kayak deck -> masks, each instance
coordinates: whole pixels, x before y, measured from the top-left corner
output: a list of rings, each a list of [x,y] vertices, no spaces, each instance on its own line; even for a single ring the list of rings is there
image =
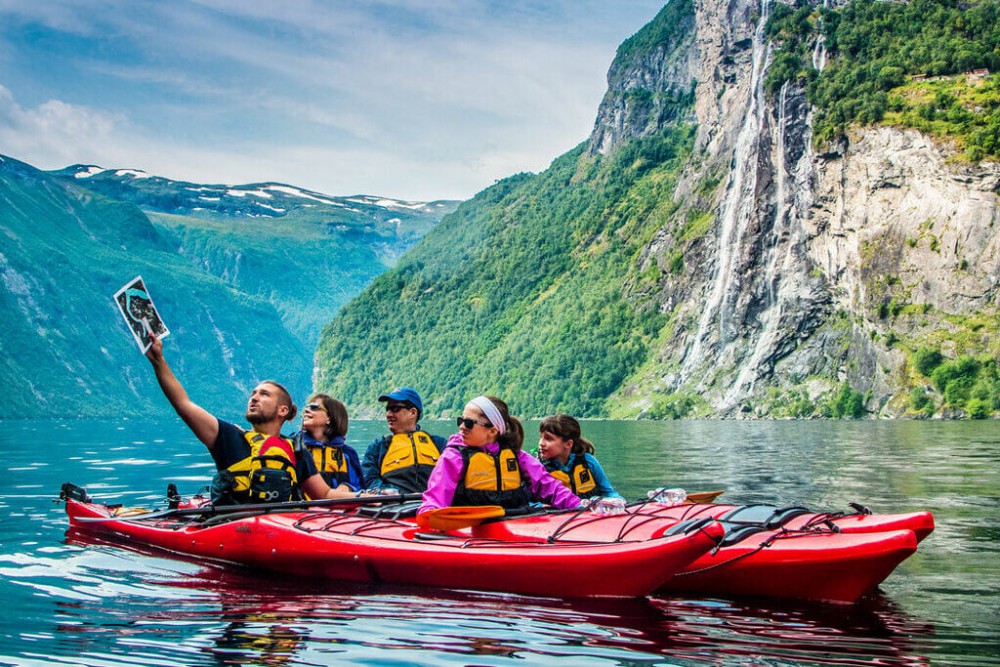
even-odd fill
[[[541,511],[451,530],[425,531],[406,515],[402,505],[389,502],[372,507],[251,507],[203,508],[186,502],[177,510],[150,513],[92,502],[84,495],[67,497],[66,511],[75,530],[190,558],[308,576],[360,582],[487,590],[559,597],[640,597],[654,590],[789,598],[802,600],[852,603],[879,586],[934,528],[930,512],[880,515],[862,511],[852,514],[816,513],[805,508],[750,505],[634,503],[621,515],[579,511]]]
[[[710,517],[725,521],[756,523],[762,522],[792,530],[806,530],[825,527],[845,533],[869,533],[908,530],[913,531],[919,543],[935,529],[933,514],[927,511],[892,514],[875,514],[864,510],[852,513],[826,512],[815,512],[799,507],[782,508],[771,505],[694,504],[668,505],[652,502],[644,502],[633,506],[633,512],[653,515],[680,521],[697,518]]]
[[[713,547],[722,534],[721,526],[713,521],[687,533],[653,539],[614,542],[542,541],[519,538],[504,539],[466,534],[459,531],[427,533],[408,520],[375,518],[329,509],[309,509],[249,516],[234,515],[206,521],[165,517],[143,519],[142,514],[118,520],[107,506],[68,499],[66,506],[71,525],[77,530],[167,552],[224,564],[236,564],[298,575],[363,582],[487,590],[557,597],[641,597],[660,587],[677,572]]]
[[[718,548],[703,554],[660,588],[665,591],[757,596],[844,603],[852,603],[875,589],[900,563],[916,551],[920,533],[932,531],[933,519],[928,512],[903,515],[854,515],[836,518],[798,508],[772,511],[717,505],[689,505],[666,506],[652,503],[630,506],[628,514],[571,521],[557,514],[523,517],[487,524],[471,529],[472,534],[509,539],[521,538],[596,541],[614,539],[654,539],[699,521],[719,520],[726,532]]]

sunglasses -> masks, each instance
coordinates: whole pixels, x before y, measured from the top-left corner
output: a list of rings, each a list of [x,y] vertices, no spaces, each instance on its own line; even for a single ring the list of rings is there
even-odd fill
[[[312,412],[319,411],[327,412],[326,408],[322,405],[318,403],[310,403],[305,406],[305,410],[314,411]]]
[[[463,424],[466,429],[470,430],[477,424],[487,428],[493,427],[492,423],[478,421],[470,418],[458,417],[456,421],[459,428],[463,426]]]
[[[415,407],[407,404],[387,404],[385,408],[386,412],[389,412],[394,414],[399,411],[405,409],[411,409]]]

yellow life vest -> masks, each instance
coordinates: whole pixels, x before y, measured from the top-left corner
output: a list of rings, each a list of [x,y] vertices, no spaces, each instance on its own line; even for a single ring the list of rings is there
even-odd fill
[[[342,448],[338,447],[322,446],[307,446],[313,457],[316,464],[317,470],[327,478],[327,474],[335,478],[339,478],[339,473],[347,474],[349,469],[346,457],[344,455]]]
[[[426,490],[427,481],[440,455],[438,447],[429,434],[423,431],[415,431],[411,433],[399,433],[392,436],[381,464],[380,475],[384,483],[397,487],[404,493],[420,493]]]
[[[297,488],[296,462],[293,443],[289,439],[265,435],[254,431],[248,431],[243,434],[250,448],[250,455],[225,469],[235,478],[228,494],[237,502],[280,502],[292,500]]]
[[[479,448],[462,447],[463,468],[453,501],[455,505],[500,505],[508,509],[528,505],[529,497],[524,487],[517,453],[508,448],[503,448],[494,456]]]
[[[543,464],[549,472],[551,476],[561,482],[576,495],[581,498],[589,497],[596,487],[596,483],[583,455],[576,455],[573,467],[568,474],[559,468],[557,462],[553,459],[545,460]]]

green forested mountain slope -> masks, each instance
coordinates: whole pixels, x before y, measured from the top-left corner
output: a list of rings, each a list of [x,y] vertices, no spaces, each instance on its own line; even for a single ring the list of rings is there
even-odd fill
[[[162,237],[180,256],[240,291],[263,299],[277,310],[284,326],[308,349],[313,349],[323,326],[341,306],[387,268],[387,258],[381,257],[373,242],[378,238],[369,233],[351,234],[331,232],[326,222],[299,215],[270,219],[208,219],[195,216],[148,212],[148,217]]]
[[[818,142],[842,138],[850,125],[884,122],[918,129],[929,134],[955,140],[971,161],[1000,158],[1000,84],[995,77],[967,81],[967,74],[976,70],[1000,71],[1000,4],[993,0],[913,0],[909,2],[852,2],[839,9],[804,4],[776,4],[767,24],[768,33],[779,46],[767,76],[767,87],[774,93],[786,80],[807,80],[809,101],[818,108],[813,128]],[[813,66],[812,55],[819,35],[830,62],[822,71]]]
[[[528,414],[543,414],[558,409],[589,416],[603,414],[605,398],[644,360],[647,340],[657,332],[665,320],[655,309],[638,310],[629,303],[624,285],[643,278],[630,273],[637,253],[673,211],[670,195],[682,160],[689,152],[692,136],[690,128],[681,126],[633,144],[610,159],[585,157],[583,145],[559,158],[540,175],[520,174],[498,183],[462,205],[429,234],[389,272],[379,277],[325,329],[317,352],[318,386],[361,406],[395,384],[413,385],[425,394],[428,413],[458,410],[470,396],[496,391]]]
[[[166,340],[168,356],[193,398],[209,408],[237,419],[249,390],[257,380],[270,376],[285,381],[298,397],[309,391],[310,352],[282,326],[278,312],[266,300],[239,292],[176,254],[173,245],[136,206],[114,202],[10,158],[1,158],[0,169],[0,278],[4,283],[0,304],[4,330],[0,336],[0,378],[9,393],[0,410],[0,418],[139,415],[170,410],[156,386],[147,361],[139,352],[111,298],[116,290],[133,277],[141,273],[172,333]]]
[[[910,3],[766,3],[772,19],[763,33],[754,28],[768,13],[755,2],[672,2],[620,50],[608,78],[611,86],[589,146],[579,146],[538,175],[521,174],[500,182],[464,204],[352,302],[324,329],[316,355],[318,388],[340,396],[355,407],[372,406],[378,394],[395,385],[412,385],[425,394],[428,414],[455,413],[471,395],[494,391],[524,417],[562,411],[582,416],[675,416],[713,414],[714,409],[741,416],[857,416],[885,409],[907,414],[907,395],[919,389],[922,414],[995,414],[1000,408],[995,355],[996,311],[987,285],[982,318],[949,295],[974,294],[991,274],[989,252],[977,264],[958,260],[912,288],[881,258],[917,266],[937,263],[939,248],[914,235],[865,237],[864,211],[835,211],[836,191],[810,209],[810,192],[788,192],[817,186],[829,161],[850,158],[862,173],[878,174],[887,156],[844,155],[851,129],[880,123],[912,128],[956,143],[970,161],[996,156],[997,62],[996,2],[920,0]],[[687,367],[700,315],[723,253],[739,257],[729,283],[745,308],[733,316],[728,333],[706,322],[700,365]],[[760,121],[743,169],[748,215],[740,248],[718,246],[737,162],[734,140],[753,117]],[[774,248],[799,233],[812,236],[797,247],[781,246],[780,257],[801,259],[789,282],[801,278],[781,321],[767,291],[782,280]],[[942,198],[942,213],[921,223],[943,235],[968,223],[967,238],[991,239],[991,222],[951,216],[961,208]],[[928,161],[892,170],[893,178],[872,187],[928,189]],[[765,59],[766,95],[760,105],[739,108],[758,58]],[[936,371],[964,365],[963,385],[981,404],[973,411]],[[725,396],[744,366],[765,359],[764,368],[744,385],[754,394],[731,402]],[[781,170],[813,159],[792,133],[824,145],[800,182]],[[806,253],[819,246],[849,265],[842,272],[826,274]],[[775,350],[751,354],[764,321],[778,322]],[[985,65],[995,73],[975,81],[961,73]],[[790,117],[785,117],[784,97],[805,100]],[[718,46],[716,61],[704,62],[700,44]],[[796,230],[780,232],[781,204]],[[788,201],[802,194],[805,204],[789,213]],[[705,127],[690,126],[696,106]],[[934,329],[936,338],[914,334],[919,327]],[[758,48],[761,34],[771,41],[770,49]],[[942,183],[966,182],[946,175]],[[918,253],[936,253],[932,263]],[[915,304],[920,291],[929,303]]]

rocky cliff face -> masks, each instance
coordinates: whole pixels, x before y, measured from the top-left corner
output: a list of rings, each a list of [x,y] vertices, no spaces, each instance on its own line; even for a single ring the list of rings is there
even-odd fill
[[[857,385],[874,391],[875,407],[892,414],[903,409],[898,400],[891,402],[909,373],[902,350],[886,343],[897,339],[912,349],[924,343],[938,346],[950,357],[987,350],[994,327],[987,327],[977,334],[963,319],[984,317],[996,321],[1000,295],[1000,214],[997,195],[1000,184],[1000,166],[991,163],[965,168],[948,163],[949,151],[916,132],[884,127],[869,129],[853,138],[843,153],[816,159],[815,200],[809,225],[808,255],[823,275],[838,308],[852,314],[855,333],[862,333],[857,356],[872,358],[876,373],[848,373]]]
[[[652,133],[650,109],[636,106],[636,86],[644,86],[646,100],[669,94],[689,75],[696,80],[693,114],[676,114],[668,121],[693,120],[698,126],[697,150],[675,194],[680,210],[645,249],[642,269],[658,264],[661,277],[656,291],[632,294],[635,300],[652,300],[674,317],[650,363],[619,392],[624,412],[643,413],[659,395],[681,392],[699,395],[714,413],[732,416],[767,416],[776,389],[794,389],[813,400],[845,381],[865,395],[868,411],[894,416],[907,409],[901,396],[919,380],[908,366],[906,351],[932,341],[947,354],[974,353],[993,346],[1000,295],[1000,230],[997,198],[1000,170],[994,163],[966,169],[949,163],[949,150],[916,133],[887,127],[861,128],[841,145],[819,155],[812,148],[811,111],[802,88],[787,84],[775,95],[765,95],[763,84],[773,49],[762,33],[771,3],[742,0],[673,0],[675,25],[693,25],[669,44],[626,59],[610,72],[610,86],[589,145],[592,154],[608,154],[626,140]],[[970,333],[965,320],[975,317],[993,322]],[[825,57],[819,42],[814,62],[821,67]]]
[[[617,56],[608,74],[608,90],[599,109],[588,149],[589,155],[606,154],[627,141],[655,134],[667,124],[691,119],[690,102],[699,74],[700,59],[691,0],[673,0],[649,24],[619,48]]]

